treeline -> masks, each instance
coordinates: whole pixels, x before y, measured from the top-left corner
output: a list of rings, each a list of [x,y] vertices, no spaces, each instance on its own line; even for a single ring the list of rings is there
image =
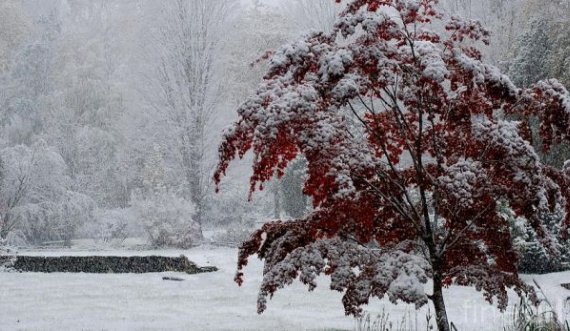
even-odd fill
[[[287,208],[290,196],[303,198],[300,186],[288,193],[276,204],[273,200],[280,195],[278,187],[258,193],[253,203],[247,202],[247,168],[234,167],[236,181],[229,182],[215,195],[211,177],[217,158],[217,145],[224,127],[233,121],[237,106],[261,78],[265,64],[250,66],[268,49],[277,47],[300,32],[293,19],[310,7],[317,13],[302,28],[319,27],[334,17],[335,4],[322,2],[317,9],[312,1],[301,1],[283,11],[255,1],[248,5],[233,0],[113,1],[104,0],[54,1],[29,0],[0,2],[0,242],[15,245],[39,245],[47,241],[69,241],[74,238],[92,237],[104,242],[119,241],[128,236],[146,236],[152,244],[188,247],[201,241],[204,227],[221,226],[252,227],[255,220],[275,216],[275,205]],[[327,15],[319,15],[318,8],[329,8]]]

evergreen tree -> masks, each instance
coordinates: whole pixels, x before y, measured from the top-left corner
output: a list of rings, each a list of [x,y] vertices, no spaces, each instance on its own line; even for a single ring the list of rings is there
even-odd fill
[[[548,33],[548,24],[544,18],[534,17],[531,21],[524,33],[519,38],[516,48],[515,56],[510,66],[509,70],[510,76],[514,83],[520,86],[526,87],[546,77],[546,64],[545,60],[550,52],[551,48],[551,44]]]
[[[551,20],[547,15],[551,15],[551,11],[546,9],[540,10],[536,9],[537,13],[529,22],[523,33],[519,38],[516,48],[515,56],[512,61],[509,70],[513,82],[520,86],[528,86],[546,77],[556,78],[564,85],[569,86],[570,82],[570,33],[567,28],[567,24],[561,23],[555,19]],[[556,143],[548,152],[542,148],[542,142],[538,134],[539,129],[538,124],[535,120],[531,120],[531,126],[534,132],[533,144],[545,163],[560,168],[570,156],[570,148]],[[535,8],[527,4],[530,9]]]
[[[565,21],[552,23],[551,35],[552,44],[550,53],[547,61],[548,71],[548,75],[557,79],[568,88],[570,88],[570,29],[568,28],[570,24],[570,20],[568,19]],[[570,16],[570,10],[568,14]]]
[[[506,204],[500,203],[499,211],[509,223],[513,240],[513,246],[517,248],[519,255],[518,270],[522,273],[536,273],[541,274],[560,271],[566,269],[569,261],[568,250],[568,242],[561,240],[555,243],[561,254],[558,256],[551,256],[540,243],[540,238],[527,219],[516,216]],[[550,235],[555,237],[561,233],[560,225],[563,218],[563,213],[559,208],[553,212],[544,214],[540,216],[541,221]]]

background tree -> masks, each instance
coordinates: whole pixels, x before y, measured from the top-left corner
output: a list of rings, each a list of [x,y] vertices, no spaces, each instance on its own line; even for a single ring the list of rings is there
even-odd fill
[[[233,2],[224,0],[177,0],[162,4],[163,18],[152,47],[157,46],[158,65],[154,74],[150,77],[149,104],[164,117],[167,130],[160,130],[169,134],[169,144],[175,148],[177,154],[173,156],[184,176],[184,193],[195,207],[194,220],[200,225],[204,220],[204,200],[210,186],[208,182],[213,166],[208,154],[208,132],[214,115],[220,105],[222,81],[219,76],[222,72],[219,61],[221,48],[220,42],[223,38],[232,10]]]
[[[30,31],[30,18],[26,15],[23,14],[21,3],[18,1],[9,0],[0,3],[0,73],[8,68],[12,56],[12,52],[17,49],[24,40]]]
[[[507,205],[499,202],[499,211],[508,222],[509,222],[513,245],[519,253],[518,271],[527,274],[542,274],[562,271],[567,268],[569,261],[568,250],[569,248],[567,239],[559,238],[562,239],[555,243],[556,249],[560,252],[560,256],[552,256],[539,241],[540,237],[532,226],[525,217],[517,217]],[[541,215],[540,219],[549,235],[557,238],[563,230],[561,227],[561,221],[564,217],[562,210],[557,209],[555,212]]]
[[[123,138],[122,130],[118,124],[125,110],[124,96],[116,78],[121,58],[113,58],[113,48],[117,41],[111,32],[112,29],[119,29],[120,25],[112,21],[113,11],[120,8],[113,7],[110,1],[79,1],[69,4],[68,9],[60,14],[62,29],[55,66],[59,71],[51,79],[57,83],[57,91],[51,98],[50,111],[45,120],[46,126],[46,140],[58,147],[67,164],[77,190],[92,197],[101,208],[127,207],[129,196],[122,180],[119,151]]]
[[[96,203],[95,222],[92,227],[80,227],[75,236],[101,238],[105,228],[133,222],[126,228],[129,236],[145,235],[144,225],[136,221],[132,211],[138,193],[147,189],[145,181],[157,158],[153,147],[158,145],[162,185],[191,204],[190,192],[180,147],[182,124],[174,120],[165,97],[156,91],[163,91],[159,71],[163,61],[176,51],[178,11],[176,2],[129,0],[114,1],[110,0],[5,0],[0,6],[0,149],[19,146],[30,148],[40,139],[63,158],[72,191],[89,197]],[[239,105],[253,92],[267,67],[266,63],[257,61],[266,51],[311,30],[333,30],[334,15],[344,8],[327,0],[236,1],[229,15],[214,19],[217,23],[210,36],[217,40],[213,58],[215,71],[210,80],[207,99],[213,114],[207,122],[204,148],[204,207],[200,209],[208,227],[232,226],[241,229],[243,224],[255,225],[260,219],[274,216],[273,185],[278,189],[280,200],[278,214],[287,217],[300,214],[288,207],[307,199],[298,183],[303,183],[305,171],[285,170],[285,177],[270,183],[252,204],[248,204],[246,194],[249,185],[244,179],[253,156],[249,153],[239,166],[233,166],[225,185],[230,186],[219,195],[212,194],[209,181],[220,136],[218,132],[237,117],[231,110]],[[566,84],[568,1],[512,0],[442,0],[439,5],[457,15],[483,21],[493,32],[490,37],[492,45],[481,50],[486,61],[507,70],[518,53],[520,36],[530,28],[531,17],[546,21],[550,54],[544,62],[542,77],[554,77]],[[554,146],[548,153],[541,151],[540,158],[559,168],[569,156],[563,146]],[[346,114],[352,135],[364,134],[357,117]],[[181,71],[168,62],[176,73],[170,75],[170,87]],[[535,150],[541,145],[540,139],[534,139]],[[365,107],[354,104],[356,111],[364,111]],[[434,24],[434,30],[442,29],[442,25]],[[532,39],[527,45],[539,44]],[[176,95],[176,101],[187,100]],[[213,2],[205,2],[205,6],[213,6]],[[297,172],[301,177],[289,176]],[[220,32],[224,37],[214,38]]]
[[[546,3],[529,0],[522,3],[521,17],[526,17],[526,21],[521,24],[522,34],[517,38],[517,42],[513,46],[513,58],[509,60],[509,73],[516,84],[523,86],[527,86],[547,77],[557,78],[567,89],[569,81],[565,78],[570,74],[570,69],[565,64],[567,56],[567,46],[563,41],[567,36],[566,29],[570,12],[570,5],[568,1]],[[557,144],[547,151],[541,148],[541,142],[538,133],[539,129],[536,121],[531,121],[531,127],[535,133],[534,146],[539,152],[542,159],[546,162],[560,168],[570,156],[567,146]]]
[[[555,20],[552,22],[551,35],[552,45],[550,55],[547,61],[550,76],[559,79],[566,87],[570,87],[570,33],[567,28],[570,23],[570,19],[566,18],[566,19]],[[570,9],[566,9],[567,17],[570,15]]]
[[[307,159],[308,172],[303,191],[312,198],[315,210],[303,220],[267,223],[241,246],[236,281],[241,284],[248,256],[256,254],[265,261],[264,276],[258,301],[258,312],[265,310],[267,296],[298,278],[313,290],[318,274],[331,276],[331,289],[344,292],[343,303],[347,314],[359,314],[370,298],[388,296],[393,303],[399,300],[420,306],[432,301],[439,330],[449,330],[442,287],[454,284],[476,286],[491,303],[495,297],[501,310],[507,306],[507,288],[513,288],[519,295],[535,293],[517,275],[518,252],[512,243],[509,223],[500,213],[499,202],[503,201],[516,217],[524,217],[547,250],[556,255],[556,239],[549,234],[540,216],[562,209],[568,225],[570,199],[568,167],[560,169],[542,163],[531,145],[528,124],[501,118],[502,114],[539,118],[545,149],[557,141],[568,141],[570,137],[570,98],[565,88],[555,80],[540,82],[526,89],[519,89],[494,66],[484,63],[476,42],[488,42],[488,33],[478,22],[444,17],[436,8],[437,1],[352,0],[340,15],[332,33],[313,33],[298,41],[283,47],[271,58],[270,67],[261,86],[239,109],[239,119],[226,134],[220,149],[220,162],[214,177],[218,183],[232,160],[253,149],[254,154],[251,190],[271,179],[275,173],[282,175],[290,162],[300,154]],[[351,113],[360,123],[360,135],[349,123],[347,113]],[[425,293],[423,285],[430,277],[433,282],[432,293]],[[445,32],[435,33],[433,26],[445,26]]]
[[[93,201],[86,196],[73,191],[71,179],[67,175],[65,163],[62,158],[53,147],[48,146],[44,141],[39,140],[33,143],[31,147],[23,145],[5,148],[0,151],[2,163],[1,171],[2,175],[0,198],[1,211],[0,216],[0,237],[14,243],[20,244],[24,243],[39,244],[45,241],[56,240],[70,241],[80,226],[90,221],[94,205]]]
[[[324,0],[293,0],[285,3],[281,4],[281,8],[289,21],[293,23],[294,29],[296,33],[302,32],[304,33],[312,31],[321,31],[330,32],[333,28],[334,23],[339,12],[340,12],[341,6],[332,1]]]
[[[548,31],[549,29],[547,21],[542,18],[533,18],[529,24],[527,29],[519,38],[515,52],[516,56],[512,61],[509,70],[509,74],[515,84],[520,86],[527,87],[546,77],[547,72],[546,68],[547,64],[545,60],[549,57],[551,49],[551,44]]]
[[[268,49],[273,49],[286,42],[290,37],[294,29],[284,16],[274,8],[259,1],[253,1],[250,5],[242,9],[236,19],[232,21],[232,28],[229,32],[223,46],[224,68],[224,78],[226,83],[222,91],[226,102],[223,108],[233,110],[243,102],[255,89],[267,68],[267,64],[262,59],[266,54]],[[232,182],[226,182],[228,188],[221,193],[209,196],[207,200],[208,213],[215,224],[229,226],[228,235],[235,238],[237,234],[243,237],[243,233],[250,231],[258,220],[283,213],[282,181],[274,180],[256,201],[247,201],[248,185],[243,182],[241,174],[248,171],[246,161],[234,169]],[[233,112],[226,111],[224,116],[219,116],[213,126],[220,129],[231,123],[235,118]],[[226,241],[233,238],[223,238]]]
[[[525,0],[481,0],[477,1],[469,0],[442,0],[439,5],[448,13],[452,15],[456,15],[468,19],[473,19],[481,21],[491,32],[490,39],[490,46],[480,50],[487,60],[502,69],[507,69],[511,59],[515,54],[513,51],[517,40],[529,19],[528,15],[523,14],[523,9]]]

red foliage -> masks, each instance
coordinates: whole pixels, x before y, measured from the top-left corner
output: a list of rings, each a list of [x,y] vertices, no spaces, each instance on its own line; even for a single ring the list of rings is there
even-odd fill
[[[487,43],[488,32],[477,22],[445,17],[435,9],[436,0],[352,0],[341,14],[331,34],[315,33],[274,53],[265,79],[257,91],[239,109],[240,119],[226,135],[220,149],[220,162],[214,178],[217,184],[232,160],[252,149],[255,155],[251,189],[284,170],[289,162],[301,154],[308,160],[308,173],[304,192],[313,198],[315,209],[306,219],[267,224],[241,247],[237,280],[240,284],[248,257],[257,253],[267,263],[259,310],[265,309],[265,297],[298,277],[312,288],[315,274],[326,273],[334,280],[331,288],[346,291],[343,301],[347,313],[358,314],[360,306],[373,296],[423,304],[428,301],[422,286],[404,289],[401,284],[423,283],[428,275],[444,284],[476,285],[490,302],[496,296],[502,309],[507,305],[506,287],[512,287],[520,294],[533,291],[519,279],[517,272],[518,255],[513,247],[508,223],[497,210],[500,203],[509,207],[516,215],[527,218],[546,248],[556,255],[553,241],[539,220],[541,215],[570,206],[570,171],[552,168],[542,163],[530,144],[531,137],[526,123],[505,119],[504,114],[538,118],[545,147],[570,140],[570,99],[564,87],[555,81],[540,82],[528,89],[519,89],[495,67],[482,62],[480,53],[474,45],[478,42]],[[375,276],[400,265],[386,284]],[[445,32],[435,33],[430,30],[431,22],[444,20]],[[339,253],[341,248],[359,258]],[[422,257],[425,265],[414,259],[412,255]],[[351,267],[340,274],[339,265]],[[411,267],[413,261],[422,271]]]

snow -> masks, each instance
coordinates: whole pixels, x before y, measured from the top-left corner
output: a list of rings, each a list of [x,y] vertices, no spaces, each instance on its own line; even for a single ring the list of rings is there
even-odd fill
[[[143,251],[51,251],[25,252],[31,255],[141,255],[158,254],[172,256],[184,254],[200,265],[215,265],[221,268],[219,272],[195,275],[187,275],[178,273],[144,274],[53,274],[0,272],[0,329],[45,330],[91,329],[122,330],[322,330],[330,329],[352,330],[358,325],[353,318],[344,316],[340,293],[329,290],[327,280],[319,277],[317,288],[311,293],[298,282],[279,291],[268,304],[268,308],[262,316],[256,313],[257,294],[262,275],[262,263],[252,260],[246,271],[245,284],[240,288],[233,282],[237,253],[235,249],[204,246],[189,250]],[[503,314],[485,302],[481,294],[471,288],[461,287],[452,287],[445,292],[450,318],[460,330],[500,330],[512,320],[511,315]],[[393,305],[386,300],[380,301],[376,300],[366,308],[372,319],[383,312],[387,313],[392,321],[398,322],[407,316],[410,325],[423,329],[426,318],[427,306],[417,311],[410,305]],[[566,300],[570,293],[562,288],[558,284],[570,281],[570,271],[548,275],[534,276],[522,276],[528,281],[537,280],[560,316],[567,317]],[[183,282],[162,281],[164,275],[185,278]],[[514,294],[510,293],[511,306],[518,301]]]
[[[323,81],[327,81],[331,80],[331,77],[337,77],[342,76],[345,72],[347,67],[351,66],[353,63],[353,57],[350,51],[342,48],[335,52],[325,55],[324,59],[322,60],[320,72]]]
[[[188,275],[178,273],[150,274],[108,274],[104,275],[74,274],[0,273],[0,313],[1,329],[40,329],[44,330],[81,329],[131,330],[136,329],[165,330],[264,330],[271,329],[292,330],[334,328],[351,329],[354,325],[354,319],[343,316],[340,295],[323,288],[317,289],[316,294],[310,294],[301,286],[294,286],[279,293],[271,303],[267,312],[260,316],[256,312],[257,289],[259,285],[262,264],[253,262],[244,285],[240,289],[233,281],[237,259],[236,249],[201,247],[186,251],[177,250],[133,252],[117,251],[25,252],[32,255],[143,255],[158,254],[170,256],[178,256],[183,253],[200,265],[217,265],[221,270],[210,274]],[[184,278],[184,282],[170,282],[161,280],[164,274]]]
[[[568,91],[565,86],[555,79],[550,79],[546,81],[539,81],[536,85],[539,89],[543,91],[548,97],[555,97],[560,98],[560,103],[563,109],[568,113],[570,113],[570,98],[568,95]]]
[[[471,206],[474,202],[474,195],[478,181],[484,180],[484,172],[480,163],[472,160],[460,160],[454,165],[447,167],[445,175],[438,178],[438,181],[443,188],[445,188],[444,191],[453,196],[456,200],[458,205],[462,207]]]
[[[424,69],[423,74],[425,78],[431,79],[439,83],[443,82],[449,74],[445,62],[443,61],[442,54],[443,53],[437,45],[431,42],[423,41],[415,41],[415,49]]]

